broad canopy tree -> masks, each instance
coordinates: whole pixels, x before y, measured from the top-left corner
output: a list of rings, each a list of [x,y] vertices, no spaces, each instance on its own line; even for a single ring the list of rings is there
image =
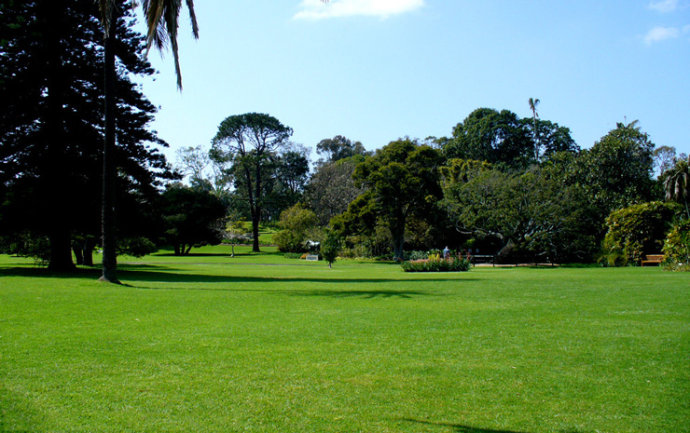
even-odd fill
[[[264,185],[265,181],[266,169],[279,150],[287,145],[289,138],[292,134],[292,129],[284,125],[277,119],[267,114],[257,113],[245,113],[247,114],[229,116],[219,124],[218,131],[212,141],[211,157],[215,160],[224,163],[228,163],[234,175],[236,185],[241,184],[245,193],[251,216],[253,241],[253,252],[259,252],[259,226],[265,199]]]
[[[341,135],[337,135],[332,138],[323,139],[317,144],[316,149],[317,153],[321,155],[322,154],[326,156],[324,163],[330,163],[334,162],[357,155],[365,156],[370,155],[370,152],[366,151],[362,143],[358,141],[355,142]]]
[[[485,161],[509,169],[523,169],[532,164],[539,163],[560,151],[575,152],[580,150],[570,135],[569,129],[552,122],[537,118],[535,105],[533,118],[520,118],[514,113],[508,110],[498,110],[487,108],[480,108],[475,110],[462,122],[454,127],[452,137],[439,139],[438,141],[447,159],[455,158]]]
[[[470,170],[466,176],[444,177],[444,206],[459,232],[482,240],[486,246],[495,245],[495,253],[503,256],[518,255],[552,260],[588,258],[596,244],[592,235],[586,235],[591,213],[582,189],[575,186],[564,187],[556,171],[549,168],[534,168],[526,172],[514,174],[486,167],[477,166],[475,170]]]
[[[364,188],[356,186],[352,176],[357,165],[364,158],[360,156],[360,160],[353,158],[346,158],[318,166],[305,188],[304,199],[308,206],[315,212],[319,219],[319,223],[323,226],[327,225],[332,218],[346,211],[350,203],[358,196],[364,192]]]
[[[215,245],[222,241],[225,233],[225,225],[226,207],[221,199],[205,190],[186,187],[179,185],[172,185],[162,194],[160,207],[165,227],[165,238],[173,247],[175,255],[187,255],[193,246],[210,244]]]
[[[427,218],[433,213],[435,204],[441,196],[441,192],[438,180],[438,168],[442,160],[440,153],[435,149],[425,145],[418,145],[414,140],[402,139],[390,143],[376,152],[373,156],[368,157],[356,167],[353,177],[357,185],[366,187],[366,191],[351,203],[347,211],[336,225],[343,226],[346,231],[356,225],[366,226],[369,230],[373,230],[377,220],[382,220],[389,228],[392,236],[394,257],[400,261],[403,257],[406,224],[412,216]]]
[[[610,131],[589,149],[582,151],[574,162],[574,168],[564,180],[564,184],[576,184],[584,186],[594,205],[598,210],[603,235],[603,221],[612,211],[638,203],[650,201],[653,197],[653,156],[654,144],[640,128],[637,121],[626,124],[618,122],[616,128]]]

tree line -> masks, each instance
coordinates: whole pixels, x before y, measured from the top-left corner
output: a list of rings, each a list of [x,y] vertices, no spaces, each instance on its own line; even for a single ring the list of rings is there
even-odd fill
[[[291,141],[292,129],[268,114],[250,113],[228,116],[219,126],[209,152],[200,146],[180,149],[178,167],[171,166],[159,149],[168,145],[149,126],[157,111],[134,80],[154,73],[144,54],[152,41],[132,30],[136,19],[128,2],[67,2],[32,1],[3,3],[0,18],[0,91],[5,105],[0,114],[0,243],[1,251],[40,257],[55,271],[73,269],[73,256],[79,264],[91,265],[94,248],[102,247],[105,228],[113,229],[115,252],[142,255],[168,245],[177,254],[188,254],[193,246],[209,243],[251,241],[254,251],[259,251],[259,225],[276,225],[280,230],[274,238],[282,251],[303,252],[308,240],[321,242],[344,255],[404,258],[409,251],[446,247],[510,259],[520,257],[535,260],[588,262],[618,254],[633,259],[661,248],[659,237],[674,234],[682,248],[687,237],[688,201],[688,162],[671,147],[657,147],[636,122],[620,123],[588,149],[581,149],[572,139],[569,128],[538,117],[538,99],[529,98],[531,117],[522,118],[510,111],[479,107],[453,128],[449,137],[395,140],[375,151],[367,151],[363,144],[338,135],[315,144],[320,159],[310,166],[308,149]],[[105,199],[104,148],[108,128],[112,128],[112,202]],[[102,122],[108,110],[105,72],[112,68],[114,123]],[[663,231],[645,230],[612,217],[614,212],[639,206],[625,215],[643,225],[663,225]],[[634,240],[630,233],[611,235],[612,227],[633,226],[648,237]],[[118,12],[105,21],[103,4],[118,3]],[[114,65],[108,65],[106,33],[110,34]],[[117,216],[110,223],[100,223],[106,212],[117,209]],[[674,205],[638,207],[666,200]]]
[[[306,150],[289,142],[290,129],[269,115],[253,113],[229,117],[221,123],[205,164],[214,166],[228,202],[246,203],[244,212],[241,205],[234,206],[235,216],[250,218],[255,232],[260,222],[276,223],[281,230],[274,238],[280,249],[289,253],[307,250],[306,242],[338,238],[345,256],[382,256],[402,260],[410,250],[440,248],[447,244],[458,250],[495,256],[500,260],[520,260],[562,262],[606,262],[605,255],[614,253],[606,236],[612,232],[611,213],[650,202],[670,201],[669,205],[655,206],[658,219],[647,219],[646,225],[658,226],[634,253],[626,254],[632,260],[639,260],[642,253],[661,252],[663,238],[675,220],[687,219],[687,155],[677,155],[672,147],[656,147],[637,122],[619,123],[590,148],[582,150],[573,140],[568,128],[540,118],[535,110],[539,100],[530,100],[533,117],[521,118],[511,111],[479,108],[452,129],[452,136],[422,140],[400,138],[373,152],[343,136],[324,139],[315,146],[320,157],[309,177]],[[200,147],[182,150],[183,161],[200,160]],[[267,128],[273,128],[276,139],[268,146],[255,140],[268,134]],[[192,184],[206,183],[211,192],[211,180],[195,179]],[[630,217],[645,221],[643,214],[632,212]],[[201,173],[190,164],[188,172]],[[630,248],[620,243],[619,252]],[[661,175],[654,178],[655,166]],[[259,251],[254,235],[254,250]]]

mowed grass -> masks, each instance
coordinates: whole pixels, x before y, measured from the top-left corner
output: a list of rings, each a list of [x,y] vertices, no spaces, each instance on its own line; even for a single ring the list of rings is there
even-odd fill
[[[286,259],[274,253],[229,257],[229,246],[194,250],[202,254],[180,258],[161,254],[140,259],[122,258],[121,275],[125,287],[96,282],[98,272],[82,271],[63,278],[30,268],[30,261],[0,255],[0,432],[471,432],[475,433],[546,432],[690,432],[690,279],[688,274],[664,272],[657,268],[502,269],[476,268],[467,273],[407,274],[394,264],[338,261],[330,271],[325,264]]]

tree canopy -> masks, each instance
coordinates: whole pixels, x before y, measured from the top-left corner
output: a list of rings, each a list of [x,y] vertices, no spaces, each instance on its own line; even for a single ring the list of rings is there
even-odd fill
[[[362,208],[368,209],[374,216],[382,219],[392,234],[394,258],[402,259],[405,239],[405,228],[409,217],[415,215],[428,217],[441,194],[438,178],[438,168],[441,162],[441,155],[437,150],[425,145],[419,145],[411,139],[401,139],[390,143],[377,151],[373,156],[368,157],[356,167],[353,177],[357,184],[365,187],[369,190],[358,197],[349,207],[347,213],[353,214],[361,213]],[[373,230],[375,218],[370,218],[368,228]]]
[[[246,193],[245,197],[251,213],[253,240],[253,251],[259,252],[259,227],[266,198],[265,190],[266,170],[281,148],[286,146],[289,138],[292,134],[292,129],[284,125],[277,119],[267,114],[257,113],[245,113],[247,114],[229,116],[219,124],[218,131],[212,141],[211,157],[221,163],[228,163],[234,176],[236,187],[240,187]]]
[[[3,43],[0,55],[0,94],[6,108],[0,113],[0,178],[6,199],[1,212],[5,234],[30,233],[33,238],[47,236],[50,246],[49,258],[51,270],[72,269],[71,247],[74,240],[98,237],[98,225],[102,152],[98,144],[103,141],[104,85],[103,33],[96,3],[72,0],[64,2],[11,2],[3,4]],[[115,21],[113,32],[118,35],[116,84],[119,89],[116,110],[121,121],[115,125],[119,138],[114,155],[118,175],[115,181],[118,204],[138,203],[129,209],[139,216],[155,197],[159,179],[170,177],[166,161],[157,148],[166,144],[148,127],[157,109],[141,92],[133,77],[151,75],[154,71],[144,57],[145,40],[133,30],[135,22],[129,8],[124,8],[124,14]],[[125,218],[116,227],[124,237],[139,230]]]

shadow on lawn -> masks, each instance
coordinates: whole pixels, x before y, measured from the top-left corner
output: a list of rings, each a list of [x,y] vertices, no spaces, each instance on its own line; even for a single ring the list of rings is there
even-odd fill
[[[266,252],[262,251],[261,253],[247,252],[236,252],[234,256],[230,253],[191,253],[184,255],[176,255],[172,253],[156,253],[152,256],[159,257],[172,257],[182,259],[186,258],[203,257],[224,257],[229,258],[238,257],[261,256],[282,256],[284,253],[274,252]]]
[[[127,286],[143,289],[160,289],[153,287],[142,287],[140,283],[180,283],[184,284],[205,283],[289,283],[294,282],[305,283],[346,284],[382,284],[398,282],[447,282],[452,280],[440,278],[406,278],[401,272],[401,278],[336,278],[294,277],[290,276],[280,277],[233,275],[217,275],[186,273],[174,273],[177,269],[162,265],[142,264],[128,264],[122,266],[118,271],[118,276]],[[274,290],[276,292],[299,296],[327,296],[336,297],[365,296],[369,298],[380,297],[409,297],[413,295],[428,295],[424,292],[408,290],[339,290],[335,287],[334,290]],[[100,268],[80,268],[68,273],[57,273],[51,272],[44,268],[23,268],[17,267],[0,269],[0,276],[20,276],[25,277],[98,279],[101,274]],[[222,288],[207,288],[203,287],[195,288],[187,287],[183,290],[219,290],[236,291],[234,287]],[[470,281],[473,279],[463,278],[455,281]],[[179,289],[177,288],[163,287],[162,289]]]
[[[340,283],[370,283],[413,282],[448,282],[448,279],[420,278],[354,278],[336,278],[300,277],[287,276],[283,277],[254,276],[238,275],[219,275],[184,273],[160,272],[140,270],[122,270],[117,273],[122,280],[133,283],[137,281],[146,282],[181,283],[236,283],[240,282],[249,283],[253,282],[274,283],[287,282]],[[315,292],[309,291],[304,293],[318,296],[320,292]],[[470,281],[463,277],[462,281]]]
[[[470,426],[466,425],[449,423],[439,422],[434,422],[408,418],[403,419],[403,421],[427,425],[443,427],[449,427],[453,428],[455,433],[528,433],[526,432],[521,432],[510,430],[503,430],[487,429]]]
[[[402,421],[427,425],[443,427],[449,427],[453,428],[455,433],[528,433],[511,430],[501,430],[481,428],[468,425],[428,421],[409,418],[406,418]],[[560,433],[586,433],[575,429],[569,429],[567,430],[561,430]]]
[[[312,291],[291,291],[286,293],[295,296],[333,297],[335,298],[358,297],[362,297],[366,299],[381,298],[398,298],[409,299],[415,296],[434,296],[434,294],[411,290],[401,290],[399,291],[391,290],[314,290]]]

